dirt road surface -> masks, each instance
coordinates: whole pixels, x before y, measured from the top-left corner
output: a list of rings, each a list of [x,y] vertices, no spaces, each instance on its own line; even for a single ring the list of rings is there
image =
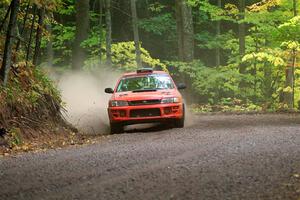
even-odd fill
[[[163,127],[158,127],[146,130],[130,131],[124,134],[100,138],[98,143],[92,145],[74,146],[63,149],[36,153],[26,153],[12,157],[0,158],[0,199],[103,199],[107,200],[114,199],[209,199],[213,200],[220,199],[268,199],[272,200],[281,199],[300,200],[300,115],[223,115],[201,116],[195,117],[193,124],[183,129],[167,129]]]

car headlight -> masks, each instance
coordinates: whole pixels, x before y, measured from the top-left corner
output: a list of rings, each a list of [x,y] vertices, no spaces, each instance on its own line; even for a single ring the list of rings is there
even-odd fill
[[[179,103],[180,102],[179,98],[175,97],[171,97],[173,98],[165,98],[161,100],[162,105],[163,104],[172,103]]]
[[[112,107],[117,107],[128,106],[128,102],[126,101],[115,100],[111,100],[109,103],[109,106]]]

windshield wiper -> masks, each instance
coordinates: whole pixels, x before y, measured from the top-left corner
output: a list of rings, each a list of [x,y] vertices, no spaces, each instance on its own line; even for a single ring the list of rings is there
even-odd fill
[[[133,90],[132,92],[136,93],[139,92],[153,92],[158,90],[156,89],[142,89],[138,90]]]

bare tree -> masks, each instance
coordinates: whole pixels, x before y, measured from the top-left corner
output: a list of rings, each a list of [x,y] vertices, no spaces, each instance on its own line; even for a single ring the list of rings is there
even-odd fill
[[[103,24],[102,20],[103,18],[103,0],[99,0],[99,25],[100,29],[99,42],[100,43],[99,46],[99,60],[101,64],[102,58],[102,34],[103,28],[102,30]]]
[[[50,36],[49,41],[47,43],[47,48],[46,46],[47,50],[46,49],[47,60],[48,66],[53,66],[54,53],[53,46],[53,35],[52,26],[51,22],[50,22],[46,24],[46,29],[47,31]],[[46,15],[48,15],[48,17],[53,18],[53,14],[54,13],[50,12]]]
[[[106,58],[106,64],[111,67],[112,63],[111,47],[112,39],[111,37],[112,31],[111,12],[111,0],[105,0],[106,10],[105,18],[106,20]]]
[[[36,17],[37,13],[36,15],[37,6],[35,5],[34,4],[32,12],[33,16],[31,24],[30,32],[29,37],[27,48],[26,53],[26,64],[29,60],[29,59],[31,52],[31,48],[33,47],[31,47],[33,36],[34,30],[34,26],[36,19]]]
[[[239,50],[240,60],[245,54],[245,38],[246,34],[245,29],[245,23],[243,22],[239,22],[238,26],[239,34]],[[245,0],[239,0],[239,19],[240,21],[244,19],[245,17]],[[239,70],[240,73],[243,74],[246,72],[246,68],[244,64],[242,63],[240,63]]]
[[[220,49],[218,46],[216,49],[216,66],[219,67],[220,65]],[[220,36],[221,32],[221,23],[219,19],[216,24],[216,34],[217,38]],[[219,8],[223,7],[222,6],[222,2],[223,1],[219,0],[217,2]]]
[[[178,44],[178,50],[179,60],[185,61],[188,62],[192,61],[194,58],[194,31],[193,24],[192,9],[187,3],[185,0],[177,0],[175,1],[176,13],[177,30]]]
[[[186,62],[190,62],[193,61],[194,57],[194,33],[193,22],[192,9],[188,4],[186,0],[176,0],[175,3],[175,7],[176,21],[177,29],[178,51],[178,56],[179,60]],[[182,73],[180,78],[187,86],[188,87],[184,92],[185,99],[187,103],[191,103],[193,99],[192,97],[194,92],[190,89],[192,85],[190,77],[186,74]]]
[[[5,23],[10,13],[12,7],[13,1],[12,1],[7,10],[5,16],[0,25],[0,32],[1,32],[5,25]]]
[[[240,0],[238,1],[239,15],[238,30],[239,48],[239,73],[242,74],[246,74],[246,67],[245,63],[242,62],[242,59],[245,54],[246,50],[246,44],[245,40],[246,36],[245,22],[242,21],[245,19],[245,11],[246,7],[245,0]],[[246,80],[242,78],[239,84],[240,90],[243,95],[246,91],[246,84],[247,84]]]
[[[22,28],[20,34],[20,38],[18,38],[16,48],[16,52],[18,51],[21,43],[21,37],[24,37],[24,33],[26,28],[26,24],[28,17],[30,8],[30,4],[29,1],[26,8],[25,15],[23,21]]]
[[[287,66],[286,71],[286,76],[285,87],[288,87],[292,89],[292,92],[285,92],[284,95],[284,101],[288,106],[289,109],[293,109],[294,107],[294,97],[295,89],[294,85],[295,79],[295,72],[296,58],[297,56],[295,51],[293,50],[291,54],[291,60],[289,66]],[[297,0],[293,0],[293,12],[294,16],[296,16],[298,15],[297,8]]]
[[[76,0],[76,28],[74,44],[72,52],[72,68],[76,70],[80,69],[83,67],[85,58],[86,58],[86,54],[84,48],[81,46],[82,42],[88,38],[89,26],[89,0]]]
[[[12,49],[14,41],[14,37],[16,33],[17,21],[17,16],[19,8],[20,1],[18,0],[12,0],[8,29],[7,31],[5,44],[4,51],[2,66],[0,70],[0,81],[1,79],[3,85],[6,86],[11,65],[12,65]]]
[[[293,0],[293,8],[294,16],[297,16],[298,15],[297,6],[298,6],[297,3],[298,5],[297,0]]]
[[[33,59],[33,63],[34,65],[38,65],[39,63],[40,52],[41,50],[40,48],[41,44],[43,29],[44,19],[45,13],[45,9],[43,8],[39,8],[38,11],[38,26],[36,32],[36,36],[35,49]]]
[[[131,0],[131,5],[132,21],[134,37],[135,50],[136,54],[136,62],[138,67],[142,67],[141,53],[140,46],[139,34],[138,27],[138,20],[136,6],[136,0]]]

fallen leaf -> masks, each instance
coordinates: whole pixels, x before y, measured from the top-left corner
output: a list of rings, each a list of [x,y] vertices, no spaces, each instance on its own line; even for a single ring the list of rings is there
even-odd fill
[[[29,150],[29,147],[27,145],[23,145],[21,148],[22,150],[27,151]]]
[[[293,177],[298,178],[300,178],[300,175],[298,174],[294,174]]]

